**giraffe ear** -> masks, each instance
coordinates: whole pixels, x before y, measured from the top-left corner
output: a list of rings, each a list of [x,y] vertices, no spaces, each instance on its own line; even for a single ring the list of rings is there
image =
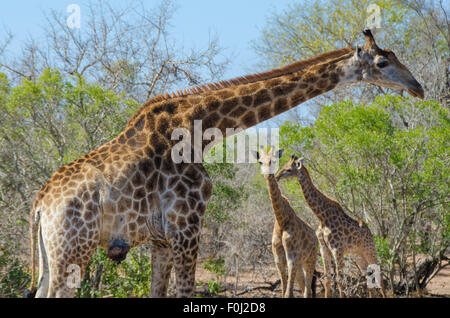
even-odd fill
[[[356,59],[360,60],[362,57],[362,48],[360,46],[356,46],[355,53],[355,55],[354,55]]]
[[[258,151],[251,151],[252,155],[258,160],[260,159],[260,155]]]
[[[295,161],[295,165],[297,168],[297,169],[301,168],[304,164],[304,158],[300,158]]]
[[[281,158],[282,155],[284,151],[284,149],[281,149],[277,151],[275,155],[275,157],[279,158],[277,159]]]

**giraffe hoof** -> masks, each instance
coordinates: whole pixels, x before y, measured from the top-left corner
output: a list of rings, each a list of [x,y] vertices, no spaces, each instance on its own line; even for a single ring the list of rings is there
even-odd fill
[[[130,248],[128,244],[125,241],[121,239],[116,239],[111,242],[109,247],[108,250],[108,256],[109,258],[117,263],[121,263],[125,259]]]

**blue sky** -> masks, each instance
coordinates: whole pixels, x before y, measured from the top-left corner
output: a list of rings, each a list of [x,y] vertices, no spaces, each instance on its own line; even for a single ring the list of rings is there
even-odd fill
[[[222,53],[228,57],[233,57],[231,66],[224,75],[224,79],[246,74],[253,71],[257,58],[251,46],[251,42],[259,37],[261,28],[265,25],[270,12],[283,10],[293,0],[229,0],[225,1],[209,0],[177,0],[178,8],[172,20],[172,35],[187,48],[193,47],[200,48],[205,46],[211,33],[218,36],[220,45],[226,50]],[[15,37],[11,50],[19,50],[22,42],[28,37],[39,38],[44,21],[44,12],[54,9],[65,13],[68,5],[77,3],[81,9],[81,19],[83,14],[83,5],[87,1],[67,0],[49,0],[33,1],[17,0],[13,1],[1,1],[0,8],[0,36],[4,28],[11,31]],[[160,1],[154,0],[146,0],[150,9]],[[123,5],[124,1],[112,0],[113,5]]]
[[[210,0],[176,0],[177,10],[171,21],[171,35],[186,49],[195,48],[200,49],[205,47],[211,34],[218,35],[219,45],[224,49],[222,54],[226,57],[231,59],[231,63],[223,75],[224,80],[261,71],[257,66],[259,59],[251,46],[251,42],[258,39],[271,13],[284,11],[293,0],[228,0],[224,1]],[[51,9],[57,10],[68,16],[67,7],[71,4],[79,4],[81,12],[81,28],[83,21],[83,7],[90,0],[43,0],[37,1],[14,0],[10,1],[0,0],[0,36],[3,36],[5,28],[14,34],[14,40],[8,51],[13,54],[21,49],[21,44],[30,37],[37,41],[42,34],[42,30],[45,23],[45,13],[49,13]],[[124,0],[110,0],[111,6],[122,6],[128,2]],[[144,0],[150,9],[159,3],[159,0]],[[273,126],[272,119],[260,125],[265,126]],[[291,111],[282,116],[287,119]],[[302,109],[307,112],[306,108]]]

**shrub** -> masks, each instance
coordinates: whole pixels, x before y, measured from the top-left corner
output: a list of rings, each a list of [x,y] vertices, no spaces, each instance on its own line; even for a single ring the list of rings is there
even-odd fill
[[[145,252],[145,248],[141,247],[139,248],[131,249],[125,261],[120,264],[116,264],[107,257],[106,252],[102,249],[98,249],[90,262],[84,279],[78,294],[79,297],[102,297],[109,296],[117,298],[134,297],[147,297],[150,295],[151,275],[151,261],[149,257]]]

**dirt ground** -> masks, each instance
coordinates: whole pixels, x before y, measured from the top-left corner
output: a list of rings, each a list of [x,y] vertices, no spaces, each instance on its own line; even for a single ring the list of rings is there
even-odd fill
[[[440,271],[429,283],[427,287],[427,292],[432,295],[434,295],[445,296],[450,297],[450,267],[448,266],[440,270]]]
[[[281,297],[281,287],[279,283],[279,279],[278,274],[274,266],[268,266],[267,268],[255,270],[248,269],[242,270],[239,277],[228,276],[219,280],[220,284],[226,289],[215,296],[217,297],[262,298]],[[427,287],[426,296],[437,297],[450,297],[450,267],[446,266],[430,282]],[[196,290],[198,297],[212,297],[208,292],[208,282],[216,278],[215,274],[202,268],[200,263],[197,268],[196,276],[197,286]],[[317,297],[324,297],[321,293],[321,281],[317,280]],[[300,290],[295,285],[294,293],[296,297],[302,297]]]

